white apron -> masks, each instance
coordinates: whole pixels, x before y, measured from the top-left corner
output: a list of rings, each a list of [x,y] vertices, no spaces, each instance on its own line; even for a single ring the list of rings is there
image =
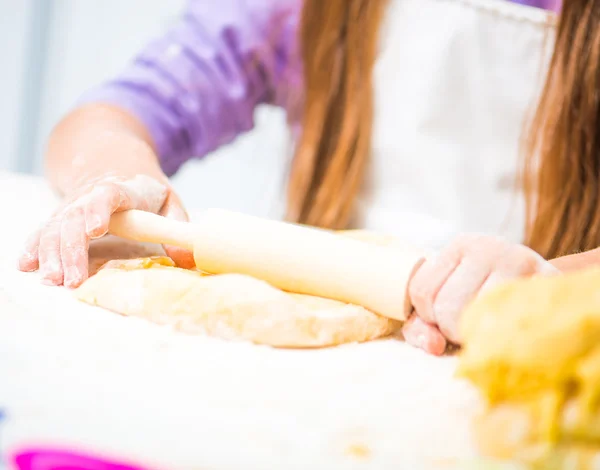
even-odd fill
[[[441,247],[459,232],[478,232],[502,235],[516,242],[522,241],[524,228],[524,199],[514,186],[519,162],[519,143],[525,119],[534,108],[545,74],[547,61],[552,49],[554,14],[501,0],[391,0],[381,37],[381,49],[374,73],[375,93],[375,112],[372,160],[358,202],[353,226],[396,234],[410,242],[433,249]]]

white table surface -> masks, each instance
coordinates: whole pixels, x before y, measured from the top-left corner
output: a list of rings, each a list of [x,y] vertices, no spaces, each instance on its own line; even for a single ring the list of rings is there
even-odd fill
[[[35,444],[53,444],[102,453],[157,468],[229,470],[278,469],[396,469],[466,468],[456,461],[473,457],[468,421],[479,405],[475,392],[465,383],[453,378],[456,358],[433,358],[395,339],[314,351],[288,351],[181,334],[136,318],[126,318],[76,302],[66,289],[40,285],[36,274],[19,273],[14,265],[25,236],[53,210],[56,200],[42,179],[0,173],[0,208],[5,219],[0,237],[0,407],[7,412],[7,420],[0,424],[0,450]],[[355,446],[369,450],[366,456],[355,456],[351,450]]]

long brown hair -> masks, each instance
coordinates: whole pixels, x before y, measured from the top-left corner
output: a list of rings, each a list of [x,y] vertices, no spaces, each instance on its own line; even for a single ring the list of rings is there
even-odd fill
[[[304,70],[305,102],[302,121],[302,133],[293,163],[288,192],[288,220],[328,228],[344,228],[347,224],[368,158],[371,145],[373,98],[371,75],[377,51],[379,27],[387,0],[304,0],[300,31],[300,43]]]
[[[524,169],[524,185],[527,207],[526,243],[545,257],[550,258],[600,247],[600,0],[565,0],[556,33],[556,42],[546,82],[535,117],[531,124]]]
[[[372,71],[377,49],[379,28],[387,0],[304,0],[300,34],[306,93],[302,133],[293,163],[288,194],[288,218],[293,221],[329,228],[345,228],[369,156],[373,108]],[[527,215],[526,244],[548,258],[600,247],[600,0],[565,0],[556,33],[556,42],[544,88],[527,136],[523,176]]]

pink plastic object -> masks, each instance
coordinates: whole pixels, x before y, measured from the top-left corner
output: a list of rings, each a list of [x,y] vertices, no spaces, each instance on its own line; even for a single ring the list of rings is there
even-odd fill
[[[19,470],[151,470],[144,467],[112,461],[100,457],[87,455],[64,450],[37,448],[31,448],[18,451],[12,454],[12,464]]]

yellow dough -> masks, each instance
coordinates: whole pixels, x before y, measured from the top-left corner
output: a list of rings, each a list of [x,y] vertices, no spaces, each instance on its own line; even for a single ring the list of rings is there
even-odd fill
[[[459,362],[459,374],[474,383],[486,398],[489,406],[477,422],[480,445],[485,453],[501,458],[511,458],[540,463],[540,468],[592,468],[592,457],[598,458],[600,447],[600,270],[594,269],[570,274],[535,278],[510,282],[475,300],[463,314],[461,327],[465,343]],[[572,467],[566,466],[569,459],[575,462]]]
[[[388,335],[399,327],[399,323],[374,314],[361,307],[321,298],[283,292],[266,283],[247,276],[232,274],[211,276],[170,266],[168,258],[132,260],[123,263],[111,262],[76,290],[77,299],[125,315],[145,318],[155,323],[170,325],[181,331],[194,334],[201,333],[229,340],[244,340],[279,347],[320,347],[352,342],[361,342]]]
[[[231,340],[242,340],[284,348],[306,348],[331,346],[352,342],[362,342],[386,336],[397,330],[402,323],[375,314],[362,307],[322,298],[284,292],[264,282],[248,276],[234,274],[212,275],[176,268],[168,257],[147,257],[138,259],[110,261],[74,292],[79,300],[125,315],[141,317],[160,324],[170,325],[183,332],[194,334],[200,333]],[[357,231],[346,231],[340,235],[391,247],[398,242],[398,249],[411,250],[393,238]]]
[[[201,333],[229,340],[242,340],[284,348],[306,348],[331,346],[352,342],[362,342],[386,336],[399,329],[400,322],[379,316],[362,307],[322,298],[283,292],[262,281],[243,275],[230,274],[213,276],[194,271],[176,268],[171,260],[165,257],[152,257],[139,259],[110,261],[74,292],[79,300],[125,315],[145,318],[155,323],[170,325],[181,331],[192,334]],[[360,232],[346,232],[342,235],[360,239],[370,243],[392,245],[396,239]]]

